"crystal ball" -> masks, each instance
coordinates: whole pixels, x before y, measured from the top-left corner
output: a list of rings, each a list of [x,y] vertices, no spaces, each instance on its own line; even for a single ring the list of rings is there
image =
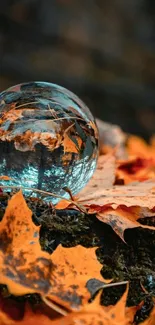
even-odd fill
[[[21,187],[26,194],[29,192],[36,197],[43,191],[53,193],[64,198],[69,196],[66,189],[69,189],[73,195],[79,192],[86,184],[93,174],[96,166],[98,154],[98,132],[95,121],[88,107],[72,92],[58,85],[45,82],[30,82],[14,86],[4,91],[0,95],[0,186]],[[54,203],[59,200],[45,193],[44,199]]]

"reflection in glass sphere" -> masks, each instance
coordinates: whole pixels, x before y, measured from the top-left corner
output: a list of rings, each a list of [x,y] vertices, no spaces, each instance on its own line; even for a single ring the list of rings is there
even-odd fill
[[[0,94],[0,176],[8,176],[10,180],[0,180],[0,186],[4,185],[11,186],[22,186],[24,192],[24,188],[35,189],[51,192],[64,197],[69,197],[64,188],[66,187],[70,189],[72,194],[76,194],[84,187],[91,177],[95,169],[98,155],[98,134],[95,122],[93,117],[86,105],[75,95],[66,89],[58,85],[44,82],[31,82],[18,85],[10,88]],[[47,195],[45,199],[56,203],[55,199]],[[25,190],[26,195],[29,191]]]

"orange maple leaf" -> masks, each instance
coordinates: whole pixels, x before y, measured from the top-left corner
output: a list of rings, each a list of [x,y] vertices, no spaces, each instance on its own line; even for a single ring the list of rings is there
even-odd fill
[[[131,325],[131,321],[132,322],[134,317],[134,313],[127,313],[126,315],[126,301],[128,293],[128,285],[127,288],[125,292],[121,298],[117,303],[115,306],[105,307],[100,305],[100,293],[91,304],[87,304],[78,312],[73,312],[65,317],[61,321],[55,320],[52,325],[74,325],[78,324],[89,325],[99,325],[97,324],[104,325]]]
[[[34,312],[27,303],[25,310],[24,317],[18,321],[13,319],[7,314],[0,309],[0,325],[32,325],[36,322],[39,325],[74,325],[78,324],[92,325],[132,325],[134,321],[134,317],[138,309],[140,308],[141,304],[137,306],[130,307],[126,307],[126,303],[128,292],[128,284],[126,290],[118,302],[114,306],[110,306],[106,307],[100,305],[100,294],[97,295],[95,299],[92,303],[87,303],[83,306],[81,310],[77,311],[73,311],[69,313],[65,316],[55,316],[54,319],[40,312]],[[154,307],[150,315],[144,322],[140,323],[140,325],[154,325],[155,307]]]
[[[45,315],[40,313],[41,314],[35,313],[27,307],[24,314],[24,318],[22,320],[18,320],[18,321],[11,318],[7,314],[2,311],[0,311],[0,325],[34,325],[35,323],[38,325],[53,325],[53,323],[52,319],[51,319]],[[59,322],[61,318],[59,318],[58,320]]]
[[[47,253],[42,251],[39,242],[39,228],[33,224],[31,219],[32,213],[28,207],[24,199],[21,190],[11,198],[6,209],[5,214],[0,224],[0,281],[8,286],[11,293],[16,294],[23,294],[37,292],[44,294],[48,291],[49,283],[48,279],[52,266],[52,264]]]
[[[148,159],[149,158],[155,158],[155,146],[153,140],[152,143],[150,145],[146,143],[146,141],[141,138],[133,135],[129,137],[127,144],[127,150],[130,156],[134,156]]]
[[[90,298],[90,294],[86,286],[87,282],[92,278],[96,278],[99,280],[104,281],[100,273],[101,265],[97,260],[95,252],[96,248],[87,248],[80,246],[69,248],[65,248],[59,245],[52,255],[42,251],[39,242],[39,227],[35,226],[31,219],[32,212],[27,206],[21,191],[12,197],[9,203],[4,216],[0,224],[0,281],[8,286],[9,290],[12,294],[19,295],[36,292],[53,300],[72,309],[82,304]],[[104,280],[106,282],[110,281]]]
[[[124,182],[124,184],[128,184],[135,181],[144,181],[146,180],[155,178],[155,159],[151,158],[148,159],[144,158],[140,158],[136,157],[132,158],[132,157],[127,160],[119,161],[117,162],[116,179],[117,183],[121,178]]]

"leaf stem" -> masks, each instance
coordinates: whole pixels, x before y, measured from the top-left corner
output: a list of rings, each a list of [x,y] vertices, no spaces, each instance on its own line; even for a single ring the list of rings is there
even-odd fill
[[[47,298],[42,296],[43,297],[41,297],[45,304],[60,314],[64,316],[66,316],[68,313],[60,307]]]

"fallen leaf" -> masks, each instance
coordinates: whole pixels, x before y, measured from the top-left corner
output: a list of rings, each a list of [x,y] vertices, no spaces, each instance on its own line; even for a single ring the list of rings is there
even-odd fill
[[[86,248],[79,245],[75,247],[71,248],[65,248],[60,245],[53,253],[51,257],[53,263],[55,267],[51,275],[51,290],[49,296],[55,301],[59,304],[59,298],[63,300],[70,303],[73,308],[86,302],[90,297],[89,291],[86,286],[88,281],[95,278],[108,284],[111,281],[105,279],[100,275],[101,265],[98,261],[95,253],[96,247],[92,248]]]
[[[116,185],[118,181],[122,179],[125,185],[135,181],[144,181],[146,180],[155,178],[155,159],[151,158],[150,159],[134,157],[127,160],[117,162],[116,177]]]
[[[69,205],[70,207],[70,202],[68,200],[64,199],[62,200],[60,200],[55,206],[56,209],[61,209],[59,210],[66,209]]]
[[[21,320],[14,320],[10,318],[7,314],[1,311],[0,312],[0,325],[34,325],[35,323],[38,325],[53,325],[53,323],[52,319],[48,318],[47,316],[40,313],[41,314],[34,313],[30,308],[26,308],[24,316],[25,317]],[[57,320],[60,322],[61,317]]]
[[[144,140],[141,138],[137,136],[131,136],[128,138],[127,145],[127,150],[129,155],[131,156],[135,156],[141,158],[147,158],[145,159],[153,158],[154,160],[155,154],[155,146],[153,144],[153,140],[152,143],[150,145]]]
[[[111,154],[110,154],[99,156],[97,167],[95,172],[91,179],[88,183],[80,193],[80,197],[86,196],[88,191],[94,193],[100,189],[101,187],[106,188],[104,187],[112,186],[115,180],[115,167],[116,159],[113,153]],[[55,207],[57,209],[64,209],[70,206],[70,202],[65,199],[58,202]],[[74,197],[75,201],[76,201],[78,196],[76,197],[77,196]]]
[[[123,206],[116,208],[115,210],[109,207],[102,212],[97,213],[96,216],[100,221],[105,223],[111,226],[113,230],[117,233],[120,238],[124,241],[124,232],[126,229],[140,227],[155,230],[155,227],[147,226],[143,225],[136,221],[140,218],[141,214],[141,208],[139,207],[133,207],[127,208]]]
[[[91,188],[87,188],[87,193],[86,191],[85,196],[82,192],[82,191],[78,194],[77,199],[79,203],[84,204],[84,205],[89,207],[93,205],[95,207],[101,206],[108,205],[115,209],[120,205],[125,205],[126,207],[137,206],[144,207],[149,209],[153,209],[155,206],[155,181],[153,180],[149,182],[143,182],[125,186],[114,186],[110,188],[104,188],[101,182],[100,185],[99,183],[98,190],[94,192]]]
[[[61,321],[55,320],[52,325],[77,325],[75,324],[84,325],[99,325],[97,324],[104,325],[131,325],[134,317],[134,312],[133,310],[133,314],[128,312],[127,314],[126,311],[126,302],[128,291],[128,285],[127,288],[125,292],[121,298],[117,303],[115,306],[105,307],[100,305],[100,294],[98,294],[94,301],[92,303],[84,305],[83,309],[78,312],[73,312],[69,314],[64,318]]]
[[[7,285],[11,294],[20,295],[36,292],[72,309],[76,308],[87,301],[91,297],[86,285],[91,278],[96,278],[109,284],[109,281],[102,278],[100,271],[102,266],[97,259],[95,252],[96,248],[87,248],[80,246],[69,248],[65,248],[59,245],[52,255],[42,251],[39,242],[39,227],[34,225],[31,218],[32,212],[27,206],[22,194],[20,191],[11,198],[9,202],[4,216],[0,224],[0,275],[1,283]]]
[[[32,213],[30,209],[28,208],[21,191],[20,191],[11,198],[6,209],[5,214],[0,224],[0,278],[2,283],[7,285],[11,293],[19,295],[36,292],[47,294],[50,285],[49,280],[52,264],[47,253],[42,251],[39,242],[39,228],[33,224],[31,219]]]
[[[113,229],[120,237],[124,241],[124,230],[130,228],[141,227],[150,229],[155,230],[155,227],[141,225],[137,220],[144,217],[149,216],[151,217],[155,215],[153,211],[155,204],[155,182],[150,181],[130,186],[115,186],[108,189],[105,189],[99,186],[98,190],[94,194],[92,188],[88,189],[86,193],[79,196],[78,203],[82,204],[88,208],[88,213],[96,213],[96,217],[101,221],[110,225]]]
[[[96,170],[94,174],[89,182],[80,193],[81,198],[82,197],[86,195],[88,190],[94,193],[94,192],[98,191],[98,188],[104,188],[111,187],[113,184],[115,180],[115,173],[116,159],[114,155],[112,154],[106,154],[108,155],[103,155],[99,156],[98,162]]]

